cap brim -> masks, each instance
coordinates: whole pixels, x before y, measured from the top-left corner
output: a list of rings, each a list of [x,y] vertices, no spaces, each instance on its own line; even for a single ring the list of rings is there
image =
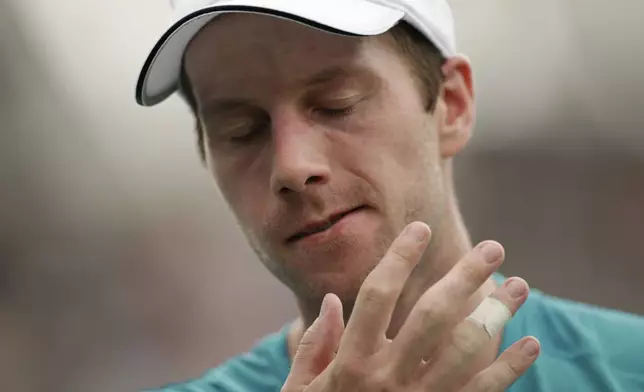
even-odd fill
[[[360,36],[378,35],[387,31],[403,18],[404,13],[400,10],[361,0],[326,0],[322,2],[311,2],[300,0],[289,0],[273,1],[270,8],[266,8],[266,0],[238,0],[221,2],[216,5],[200,9],[185,16],[171,26],[158,41],[147,58],[140,73],[136,88],[136,101],[141,106],[153,106],[163,101],[176,91],[185,49],[194,36],[209,22],[218,15],[225,13],[248,13],[263,14],[287,19],[333,33]]]

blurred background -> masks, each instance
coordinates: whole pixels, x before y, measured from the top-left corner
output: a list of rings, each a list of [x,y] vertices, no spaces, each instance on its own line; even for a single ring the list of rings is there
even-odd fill
[[[99,392],[133,391],[193,377],[250,346],[264,334],[275,330],[296,315],[290,294],[259,265],[198,159],[188,108],[176,97],[154,108],[140,108],[133,102],[136,76],[148,52],[171,18],[168,0],[4,0],[0,2],[0,348],[0,391]],[[643,1],[618,0],[590,3],[586,0],[453,1],[460,47],[474,61],[479,107],[478,125],[472,145],[457,161],[457,184],[465,217],[475,242],[492,237],[505,245],[508,257],[502,273],[523,276],[533,287],[576,300],[644,314],[644,50]]]

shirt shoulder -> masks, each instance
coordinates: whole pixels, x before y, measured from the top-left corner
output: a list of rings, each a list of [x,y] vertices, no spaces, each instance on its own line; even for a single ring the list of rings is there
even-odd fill
[[[158,389],[143,391],[147,392],[279,392],[287,378],[290,368],[287,340],[288,326],[279,331],[267,336],[262,339],[247,352],[228,360],[219,366],[208,371],[197,379],[187,381],[164,386]]]
[[[584,390],[589,392],[600,391],[625,391],[644,390],[644,361],[640,360],[644,349],[644,317],[633,314],[549,296],[537,290],[533,290],[525,304],[508,324],[504,333],[502,349],[506,348],[524,336],[535,336],[540,340],[542,349],[540,356],[532,367],[509,391],[513,392],[534,391]]]

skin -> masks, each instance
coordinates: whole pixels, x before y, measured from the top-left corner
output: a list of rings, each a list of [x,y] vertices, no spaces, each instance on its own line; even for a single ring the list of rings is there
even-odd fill
[[[346,323],[353,310],[361,285],[378,264],[393,241],[410,222],[419,221],[431,226],[432,238],[406,282],[395,304],[385,336],[395,338],[423,293],[451,270],[473,248],[457,206],[452,181],[452,158],[466,146],[474,125],[475,107],[470,64],[460,56],[449,59],[443,67],[444,80],[433,111],[426,111],[420,88],[404,58],[395,49],[389,36],[358,38],[330,34],[287,21],[259,15],[237,14],[224,16],[204,28],[191,43],[185,55],[185,69],[194,91],[201,125],[205,132],[208,167],[254,250],[267,268],[294,292],[302,315],[289,335],[292,355],[304,332],[318,316],[324,295],[332,292],[340,299]],[[295,241],[288,240],[309,222],[327,219],[331,214],[360,206],[364,207],[346,217],[326,235]],[[485,278],[457,310],[460,317],[468,315],[480,301],[497,288],[491,280]],[[485,344],[471,367],[470,375],[489,365],[497,355],[499,336]],[[503,248],[494,242],[492,248],[502,260]],[[211,43],[235,41],[235,45],[216,45]]]
[[[484,364],[480,372],[475,373],[471,370],[477,367],[476,356],[491,340],[491,336],[474,321],[457,317],[467,300],[503,261],[498,245],[491,242],[482,243],[463,257],[444,277],[426,291],[415,305],[397,335],[392,339],[386,338],[385,333],[398,297],[409,275],[418,262],[429,240],[429,229],[423,222],[412,222],[394,241],[381,261],[365,280],[359,292],[354,310],[345,329],[341,318],[342,306],[337,296],[330,294],[326,297],[319,317],[306,331],[300,343],[282,392],[320,392],[421,391],[500,392],[506,390],[538,357],[539,345],[534,338],[526,337],[513,344],[496,359]],[[524,302],[527,296],[525,281],[511,277],[490,296],[499,301],[513,314]],[[486,317],[495,317],[489,311]]]

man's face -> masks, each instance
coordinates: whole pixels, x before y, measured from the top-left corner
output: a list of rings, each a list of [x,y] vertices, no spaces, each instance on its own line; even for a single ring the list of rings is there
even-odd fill
[[[207,158],[214,177],[252,246],[269,269],[303,300],[318,301],[326,293],[333,292],[346,300],[353,300],[364,278],[378,262],[392,241],[408,222],[422,220],[433,226],[439,224],[447,203],[439,138],[440,128],[449,114],[445,104],[439,102],[434,113],[427,112],[420,88],[403,57],[396,51],[390,37],[356,38],[330,34],[284,20],[259,15],[229,15],[218,19],[201,31],[187,50],[185,65],[199,108],[199,116],[205,135]]]

